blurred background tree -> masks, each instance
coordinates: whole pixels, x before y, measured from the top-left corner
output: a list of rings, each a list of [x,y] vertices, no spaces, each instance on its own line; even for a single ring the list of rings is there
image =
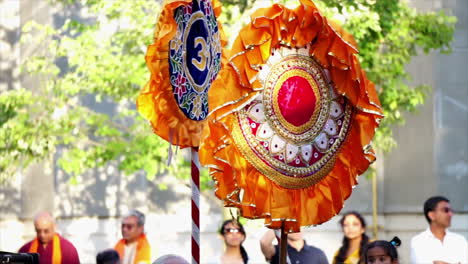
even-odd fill
[[[27,58],[22,58],[22,76],[37,76],[34,89],[23,88],[9,90],[0,94],[0,182],[7,181],[34,162],[52,161],[52,167],[57,165],[72,176],[76,176],[91,168],[101,167],[111,162],[116,163],[120,171],[129,174],[143,170],[151,181],[158,174],[167,172],[182,178],[190,178],[189,161],[181,156],[167,166],[169,144],[153,134],[149,125],[136,111],[135,102],[138,93],[149,77],[144,58],[146,48],[152,41],[154,26],[161,7],[157,2],[148,0],[80,0],[51,0],[51,4],[64,6],[61,10],[74,9],[81,10],[82,19],[68,17],[58,26],[44,25],[31,21],[24,26],[21,36],[22,44],[37,47],[36,52]],[[411,77],[404,68],[416,54],[434,51],[445,53],[450,52],[456,19],[442,11],[435,13],[419,13],[405,2],[396,0],[379,1],[373,0],[324,0],[315,2],[326,16],[335,20],[356,37],[360,52],[359,58],[370,79],[375,82],[386,117],[377,132],[374,144],[381,150],[388,152],[396,145],[391,128],[393,124],[404,124],[404,112],[416,110],[425,100],[431,88],[423,84],[410,85]],[[223,2],[223,13],[220,19],[228,36],[232,41],[241,27],[249,21],[249,15],[260,2],[270,4],[276,1],[227,0]],[[203,188],[213,185],[207,173],[203,172],[201,178]],[[293,7],[298,1],[284,0],[278,2]],[[76,177],[72,177],[72,182],[76,182]]]

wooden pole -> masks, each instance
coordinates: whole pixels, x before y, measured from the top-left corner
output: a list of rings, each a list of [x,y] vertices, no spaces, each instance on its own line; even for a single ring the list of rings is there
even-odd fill
[[[280,256],[279,254],[280,260],[279,264],[286,264],[287,252],[287,233],[285,230],[284,223],[283,221],[281,228],[280,248]]]
[[[372,177],[372,206],[373,220],[373,224],[372,228],[373,238],[377,240],[378,238],[378,201],[377,190],[378,192],[377,185],[377,173],[375,173]]]

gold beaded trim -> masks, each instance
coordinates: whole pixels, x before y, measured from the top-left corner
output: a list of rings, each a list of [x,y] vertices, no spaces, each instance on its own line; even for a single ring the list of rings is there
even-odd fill
[[[311,126],[315,124],[319,112],[320,101],[321,101],[317,86],[312,76],[307,72],[301,69],[291,69],[281,75],[277,80],[275,85],[273,89],[273,98],[276,98],[271,103],[276,114],[274,116],[278,117],[281,125],[293,133],[297,134],[301,134],[309,130]],[[314,106],[314,111],[309,120],[305,124],[298,126],[294,125],[287,121],[281,113],[278,101],[278,95],[283,83],[289,78],[294,76],[298,76],[303,78],[307,80],[309,84],[312,88],[316,97],[316,101]]]
[[[329,89],[333,89],[333,87],[329,87],[324,74],[321,68],[313,58],[306,56],[296,54],[287,56],[273,66],[268,76],[263,84],[265,88],[263,92],[263,100],[265,115],[269,117],[270,126],[276,130],[281,137],[293,142],[296,144],[301,144],[312,141],[323,129],[326,123],[329,114],[330,96]],[[297,127],[286,121],[280,113],[277,101],[278,92],[282,82],[287,78],[296,75],[300,73],[302,77],[306,78],[313,88],[317,99],[314,112],[310,120],[302,126]]]
[[[263,147],[253,134],[248,122],[247,115],[245,108],[235,114],[238,122],[234,122],[233,126],[232,135],[235,145],[247,160],[258,170],[269,179],[285,188],[291,189],[306,188],[318,182],[327,175],[334,165],[336,159],[336,155],[346,137],[350,123],[352,112],[352,108],[350,104],[346,102],[345,118],[344,116],[342,127],[338,136],[331,147],[327,150],[324,156],[317,162],[309,166],[300,168],[288,165],[284,162],[278,160],[271,156],[270,152]]]

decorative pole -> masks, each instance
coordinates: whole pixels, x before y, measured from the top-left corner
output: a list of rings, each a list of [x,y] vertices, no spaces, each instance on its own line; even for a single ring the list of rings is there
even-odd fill
[[[200,214],[199,210],[200,190],[200,167],[198,149],[201,134],[208,114],[208,92],[213,82],[221,69],[225,59],[223,47],[228,43],[220,23],[216,20],[221,13],[221,2],[217,0],[172,0],[164,1],[155,28],[153,43],[149,45],[145,57],[146,62],[151,74],[150,79],[140,92],[137,101],[138,110],[151,124],[153,132],[171,144],[183,148],[191,147],[191,185],[192,197],[191,202],[192,230],[191,235],[192,263],[200,264]]]
[[[192,226],[191,238],[192,260],[192,264],[200,264],[200,213],[199,209],[200,191],[200,165],[198,156],[198,152],[197,148],[191,148],[191,189],[192,193],[191,204]]]
[[[280,254],[279,256],[280,264],[285,264],[287,263],[286,258],[287,260],[287,233],[285,230],[284,223],[283,221],[281,228],[280,249]]]
[[[378,189],[377,188],[377,173],[375,173],[372,177],[372,208],[373,206],[372,212],[373,224],[372,229],[373,237],[374,239],[378,239],[378,198],[377,193]]]

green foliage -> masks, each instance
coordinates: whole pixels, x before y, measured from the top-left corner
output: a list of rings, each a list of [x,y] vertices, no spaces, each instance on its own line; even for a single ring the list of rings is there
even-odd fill
[[[406,69],[406,65],[410,63],[412,57],[416,56],[421,49],[426,53],[432,50],[436,50],[443,53],[450,52],[450,44],[452,40],[456,21],[456,17],[448,16],[443,12],[421,14],[410,8],[403,1],[394,0],[390,1],[357,1],[354,7],[359,8],[353,11],[349,7],[347,11],[349,14],[344,24],[345,28],[353,34],[358,42],[360,53],[360,60],[369,77],[376,85],[385,115],[381,127],[377,132],[375,143],[381,149],[388,152],[396,143],[392,137],[390,126],[394,124],[404,124],[404,117],[402,113],[415,111],[419,105],[423,104],[427,95],[430,91],[430,87],[424,84],[410,85],[411,77]]]
[[[240,13],[244,13],[248,7],[250,7],[253,3],[255,1],[251,0],[224,0],[226,1],[222,1],[223,5],[223,8],[231,10],[234,7],[238,7],[240,12]],[[232,12],[225,12],[225,13],[228,17],[228,19],[233,19],[232,14]]]
[[[58,165],[68,173],[74,176],[79,175],[89,168],[104,166],[112,161],[117,161],[119,170],[128,174],[143,169],[151,180],[156,175],[167,171],[167,150],[168,144],[155,136],[146,121],[137,114],[134,102],[141,87],[148,79],[148,72],[145,65],[144,56],[147,46],[151,41],[155,21],[154,14],[158,12],[160,7],[156,3],[144,0],[128,1],[85,1],[90,17],[83,21],[92,21],[84,23],[69,19],[58,29],[31,21],[23,27],[22,41],[25,45],[43,47],[23,65],[23,75],[40,76],[42,80],[38,80],[34,92],[24,90],[7,92],[0,96],[0,130],[1,180],[6,179],[17,171],[28,166],[32,162],[50,158],[56,151],[61,150]],[[176,160],[168,170],[175,173],[182,170],[189,171]],[[63,9],[84,7],[74,2],[60,1],[65,4],[73,4]],[[65,69],[59,68],[56,63],[61,60],[66,62]]]
[[[49,0],[51,4],[63,5],[63,16],[69,9],[86,10],[85,18],[79,21],[69,18],[61,27],[55,28],[30,21],[23,29],[22,40],[25,45],[38,48],[22,65],[24,76],[34,76],[35,90],[13,90],[0,94],[0,180],[4,180],[35,161],[50,160],[54,154],[58,153],[57,165],[73,176],[80,175],[87,169],[103,166],[113,161],[121,172],[128,174],[143,170],[151,180],[158,174],[169,172],[182,178],[190,177],[190,163],[183,157],[173,161],[171,166],[167,166],[168,144],[153,134],[148,123],[137,114],[134,102],[139,91],[148,79],[149,74],[144,59],[146,48],[152,41],[154,27],[160,8],[156,1],[138,0],[127,1],[121,0]],[[354,35],[359,45],[361,63],[371,80],[375,82],[386,117],[376,135],[375,142],[379,148],[388,151],[396,144],[391,133],[391,125],[404,123],[404,112],[416,110],[425,100],[431,88],[423,84],[410,85],[411,78],[405,67],[420,50],[427,53],[432,51],[449,52],[456,20],[442,12],[421,14],[410,8],[403,1],[393,0],[382,1],[370,0],[324,0],[315,2],[328,17],[332,17],[342,22],[344,27]],[[225,0],[221,20],[228,35],[233,39],[243,23],[247,22],[254,0]],[[206,171],[202,171],[201,184],[205,189],[213,184]],[[297,1],[281,0],[285,4],[297,3]]]

